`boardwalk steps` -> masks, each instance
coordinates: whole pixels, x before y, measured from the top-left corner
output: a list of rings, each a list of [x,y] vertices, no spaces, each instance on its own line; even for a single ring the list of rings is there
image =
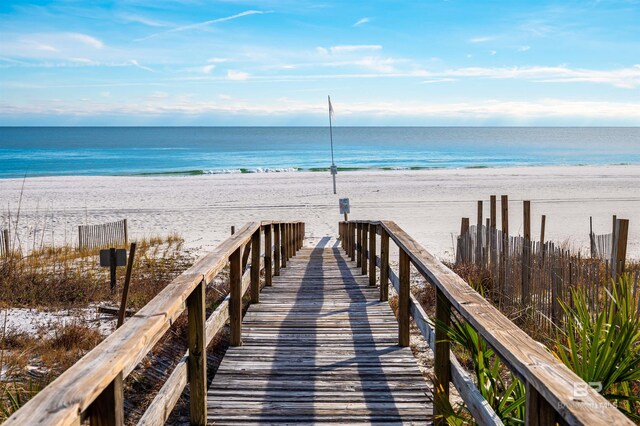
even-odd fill
[[[302,248],[273,281],[273,286],[262,290],[260,303],[250,306],[243,320],[242,346],[229,348],[208,391],[208,420],[217,424],[240,422],[244,423],[275,422],[291,423],[308,422],[354,423],[363,422],[408,422],[416,424],[427,424],[432,413],[428,386],[420,372],[410,349],[397,346],[397,321],[387,302],[380,302],[377,288],[368,286],[368,280],[338,248],[326,247],[323,241],[316,248]]]

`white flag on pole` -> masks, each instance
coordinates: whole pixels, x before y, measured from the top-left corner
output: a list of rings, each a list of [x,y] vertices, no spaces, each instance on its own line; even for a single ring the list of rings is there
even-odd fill
[[[331,118],[335,118],[334,110],[331,102],[330,97],[328,98],[329,108],[329,113],[331,117]]]

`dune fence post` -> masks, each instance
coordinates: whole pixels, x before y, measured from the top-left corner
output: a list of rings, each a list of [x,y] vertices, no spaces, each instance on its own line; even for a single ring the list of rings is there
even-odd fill
[[[629,223],[629,219],[617,219],[617,230],[616,234],[617,240],[616,256],[617,260],[615,267],[617,276],[624,275],[625,269],[628,233]]]
[[[522,266],[521,270],[522,276],[521,299],[521,304],[528,309],[531,298],[530,280],[531,276],[531,232],[530,209],[530,200],[524,200],[523,205],[524,242],[522,249]]]
[[[190,411],[190,425],[206,425],[207,421],[207,379],[205,321],[206,321],[205,302],[205,296],[206,284],[204,278],[188,297],[186,302],[188,314],[188,347],[189,351],[188,360],[188,372]]]
[[[3,231],[3,235],[4,253],[5,256],[9,256],[10,254],[10,244],[9,231],[8,229],[4,229]]]
[[[475,264],[479,266],[482,264],[482,242],[483,210],[483,201],[479,200],[477,203],[477,223],[476,236],[475,259]]]

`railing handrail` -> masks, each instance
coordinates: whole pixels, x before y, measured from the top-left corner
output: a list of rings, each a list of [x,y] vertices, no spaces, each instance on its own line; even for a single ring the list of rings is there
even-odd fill
[[[267,221],[248,223],[218,246],[215,250],[198,259],[194,264],[171,282],[156,296],[119,328],[46,387],[7,420],[5,424],[9,425],[40,424],[73,425],[78,424],[94,401],[120,376],[125,379],[160,339],[178,317],[186,308],[186,302],[198,286],[208,284],[225,266],[233,253],[238,251],[246,244],[251,244],[253,236],[264,227],[272,225],[299,225],[303,222],[286,222]],[[284,248],[290,256],[301,246],[300,237],[304,235],[303,225],[296,234],[295,229],[287,230],[287,237],[291,250]],[[298,246],[294,247],[294,241]]]
[[[576,396],[574,386],[585,382],[550,353],[542,344],[536,341],[518,327],[463,280],[425,249],[396,224],[392,221],[353,220],[339,223],[345,224],[349,223],[379,227],[381,233],[386,233],[395,243],[402,252],[406,253],[419,273],[435,286],[438,292],[445,296],[448,302],[478,333],[494,350],[507,366],[527,387],[527,405],[541,409],[541,413],[548,413],[550,409],[561,417],[566,423],[587,425],[598,424],[634,424],[595,390],[589,387],[580,387],[580,394]],[[530,405],[530,393],[537,393],[538,399],[535,405]],[[360,249],[367,251],[367,245],[365,240]],[[347,240],[354,240],[353,234],[349,234]],[[548,407],[539,407],[545,400]]]

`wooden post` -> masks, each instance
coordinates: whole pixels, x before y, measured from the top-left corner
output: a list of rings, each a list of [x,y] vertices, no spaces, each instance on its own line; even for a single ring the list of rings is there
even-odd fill
[[[272,286],[272,278],[273,272],[272,255],[273,251],[272,246],[272,227],[270,224],[264,226],[265,239],[264,250],[265,279],[265,286]]]
[[[376,266],[376,245],[377,225],[373,224],[369,224],[369,285],[375,288],[376,284]]]
[[[79,250],[81,250],[85,249],[85,245],[83,239],[83,237],[82,226],[78,226],[78,246]]]
[[[508,204],[508,196],[506,195],[502,195],[501,198],[501,212],[502,228],[503,236],[506,235],[508,236],[509,232],[509,227]]]
[[[128,241],[129,241],[128,230],[128,223],[126,218],[124,219],[123,220],[124,239],[125,240],[124,242],[125,246],[129,244]]]
[[[475,262],[478,266],[482,264],[482,237],[483,215],[483,201],[479,200],[477,203],[477,220],[476,239]]]
[[[447,333],[443,328],[450,326],[451,320],[451,306],[449,301],[440,289],[436,287],[436,319],[441,323],[443,327],[436,327],[435,334],[434,369],[435,379],[435,392],[441,394],[435,398],[438,400],[449,400],[449,384],[451,377],[450,343]],[[435,425],[445,425],[446,421],[441,416],[438,420],[437,416]],[[439,404],[436,404],[436,416],[443,414],[438,411]]]
[[[235,226],[231,226],[231,235],[234,235],[235,233]]]
[[[116,249],[114,248],[110,248],[109,252],[110,256],[110,289],[112,294],[115,293],[116,287]]]
[[[259,229],[254,232],[251,241],[251,268],[250,272],[251,288],[251,303],[259,303],[260,287],[260,270],[261,248],[261,230]]]
[[[381,254],[380,277],[380,301],[388,301],[388,289],[389,275],[388,271],[389,265],[389,236],[386,230],[383,228],[381,231]]]
[[[351,249],[350,253],[351,261],[355,261],[355,257],[357,241],[356,236],[357,232],[356,231],[356,224],[352,223],[350,223],[350,235],[351,245],[350,249]]]
[[[10,242],[9,233],[8,229],[4,229],[6,230],[3,230],[4,243],[5,255],[6,256],[8,257],[10,254]]]
[[[490,261],[492,269],[495,274],[495,269],[494,269],[497,264],[497,235],[496,231],[497,227],[497,215],[496,196],[491,194],[490,199],[490,257]]]
[[[501,261],[499,283],[499,292],[502,294],[506,286],[507,262],[509,255],[509,230],[508,199],[508,195],[501,195],[501,210],[502,232],[502,244]]]
[[[398,306],[398,312],[399,334],[398,339],[400,347],[406,347],[410,345],[409,310],[410,288],[410,262],[409,255],[400,247],[399,266],[399,283]]]
[[[356,226],[357,230],[357,246],[356,263],[356,267],[361,267],[362,259],[362,223],[358,222]]]
[[[617,222],[616,232],[617,236],[617,248],[616,252],[617,254],[616,271],[617,277],[625,273],[625,269],[628,233],[629,220],[625,219],[618,219]]]
[[[361,274],[366,276],[367,272],[367,264],[368,246],[367,241],[368,243],[368,228],[370,227],[365,222],[362,226],[362,251],[361,255],[362,259],[361,264]]]
[[[94,401],[90,406],[88,410],[90,414],[90,426],[120,426],[124,425],[124,403],[123,376],[121,371],[114,379],[102,392]]]
[[[277,224],[273,224],[274,238],[274,246],[273,250],[274,258],[274,276],[280,276],[281,256],[281,250],[280,248],[281,244],[281,240],[280,236],[281,228],[280,224],[275,223]]]
[[[280,224],[281,232],[281,248],[280,246],[282,263],[281,264],[282,268],[286,268],[286,264],[288,259],[287,256],[287,228],[286,223],[282,223]]]
[[[238,346],[242,345],[241,334],[242,308],[242,279],[241,256],[241,248],[239,248],[229,257],[230,267],[230,293],[229,308],[230,342],[230,346]]]
[[[206,320],[205,305],[205,295],[206,285],[203,279],[188,297],[186,302],[188,313],[188,347],[189,351],[188,360],[188,372],[190,408],[190,424],[206,426],[207,420],[207,396],[206,348],[205,325]]]
[[[556,413],[554,409],[534,387],[530,383],[526,383],[526,392],[525,413],[526,417],[525,421],[525,425],[530,426],[548,426],[556,424]]]
[[[457,257],[459,257],[462,263],[466,263],[470,260],[467,253],[468,249],[468,244],[469,238],[468,240],[469,224],[469,218],[464,217],[461,219],[461,223],[460,236],[458,242],[458,253]]]
[[[545,229],[546,219],[546,215],[542,215],[541,220],[541,224],[540,241],[540,245],[543,246],[545,242]]]
[[[495,229],[497,226],[497,216],[496,195],[491,195],[490,198],[490,226]]]
[[[617,232],[617,216],[613,214],[612,237],[611,261],[611,275],[614,280],[616,279],[617,265],[618,265],[617,256],[618,237]]]
[[[294,239],[293,226],[291,223],[287,223],[287,254],[288,260],[292,258],[295,254],[294,245],[293,243]]]
[[[469,218],[463,217],[461,220],[461,226],[460,235],[462,236],[469,232]]]
[[[522,266],[521,271],[522,275],[521,302],[524,307],[528,307],[530,303],[530,297],[531,291],[530,287],[531,267],[531,232],[530,209],[530,201],[526,199],[523,203],[523,208],[524,240],[522,258]]]
[[[131,243],[124,284],[122,295],[121,302],[116,328],[119,328],[124,322],[126,312],[126,308],[130,283],[132,271],[136,248],[136,242]]]

